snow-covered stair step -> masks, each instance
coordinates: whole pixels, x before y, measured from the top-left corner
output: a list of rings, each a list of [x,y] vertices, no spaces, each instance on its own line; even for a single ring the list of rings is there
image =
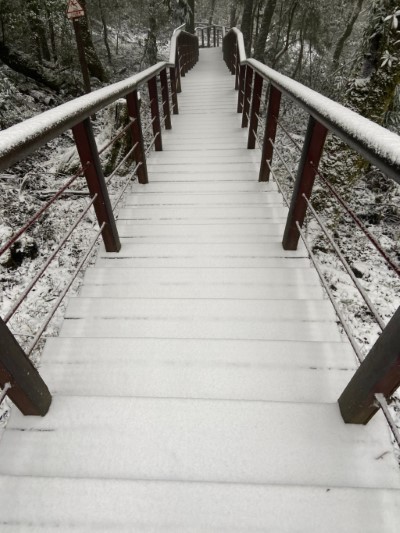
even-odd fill
[[[66,319],[85,318],[119,318],[139,320],[156,320],[173,319],[191,322],[204,320],[209,321],[222,322],[231,320],[254,324],[258,322],[262,323],[287,321],[316,322],[336,322],[336,316],[329,300],[278,300],[224,299],[187,299],[183,298],[167,299],[153,299],[149,298],[139,299],[125,297],[95,298],[71,297],[65,315]]]
[[[341,342],[318,342],[243,340],[183,339],[105,338],[66,338],[57,337],[48,339],[46,343],[42,365],[77,365],[92,362],[104,365],[112,358],[114,364],[121,365],[136,362],[139,367],[149,364],[192,365],[208,367],[267,368],[275,367],[286,368],[337,369],[341,370],[356,369],[355,356],[349,344]]]
[[[250,193],[225,193],[227,194],[215,193],[212,194],[206,193],[187,194],[183,193],[155,193],[147,195],[141,194],[131,194],[127,196],[124,203],[125,207],[134,206],[152,206],[156,205],[161,207],[166,206],[183,205],[194,206],[242,206],[263,205],[267,206],[272,205],[281,205],[282,201],[281,195],[277,192],[258,192]]]
[[[106,268],[95,267],[87,270],[84,277],[84,287],[95,284],[118,284],[123,283],[127,285],[134,283],[153,281],[157,283],[171,283],[216,284],[220,283],[233,284],[254,285],[258,287],[280,285],[301,287],[306,286],[321,286],[316,270],[310,267],[285,269],[279,268],[272,268],[268,269],[258,268],[237,269],[233,268],[222,269],[214,268],[195,268],[191,269],[177,268],[158,268],[154,267],[150,270],[146,268]]]
[[[251,209],[244,207],[219,206],[209,207],[196,207],[170,206],[123,208],[118,211],[118,220],[123,222],[131,220],[134,224],[143,220],[147,224],[166,222],[179,221],[187,223],[198,223],[206,220],[206,224],[213,223],[247,223],[262,222],[267,223],[268,221],[284,223],[288,210],[281,205],[275,206],[251,206]]]
[[[260,347],[256,351],[250,342],[241,344],[242,352],[238,353],[238,348],[232,355],[227,349],[236,349],[230,342],[222,341],[209,353],[210,340],[193,340],[186,345],[170,339],[156,343],[151,339],[126,339],[125,345],[119,341],[118,348],[103,338],[93,340],[89,351],[75,339],[60,338],[46,350],[46,356],[39,372],[50,386],[53,394],[67,396],[112,396],[231,400],[273,401],[328,403],[334,403],[354,373],[352,356],[348,354],[340,368],[337,363],[344,358],[333,359],[333,367],[328,367],[322,358],[327,350],[327,345],[321,343],[319,358],[312,362],[315,366],[306,363],[311,359],[304,349],[304,343],[291,343],[292,363],[280,360],[281,350],[273,350],[277,343],[265,343],[264,350],[271,350],[260,354]],[[337,355],[346,349],[344,344],[331,343],[328,348]],[[75,356],[70,351],[71,344],[75,350]]]
[[[379,435],[388,431],[384,421],[380,416],[374,418],[367,427],[343,424],[337,404],[290,403],[224,400],[219,401],[117,397],[54,396],[52,410],[43,419],[28,417],[15,413],[2,440],[2,452],[0,456],[0,474],[51,477],[206,482],[240,484],[314,485],[325,487],[400,488],[400,478],[396,469],[390,443],[384,444]],[[64,458],[60,462],[60,449]]]
[[[188,193],[192,194],[201,193],[219,193],[223,194],[244,193],[277,192],[277,188],[276,184],[272,182],[258,182],[253,180],[251,181],[217,181],[213,182],[207,181],[191,181],[178,183],[170,182],[151,182],[144,185],[136,182],[132,187],[132,194],[143,194],[150,195],[154,193]]]
[[[201,237],[205,236],[222,237],[229,237],[233,238],[246,236],[246,238],[271,237],[269,236],[277,237],[282,240],[284,225],[280,223],[234,224],[203,224],[199,223],[185,224],[176,224],[143,225],[138,227],[134,224],[124,224],[119,227],[119,234],[121,238],[138,237],[150,237],[154,238],[161,237],[181,237],[192,236]]]
[[[104,530],[109,532],[142,533],[146,531],[176,533],[219,533],[223,532],[256,533],[263,531],[286,533],[315,531],[321,533],[397,533],[400,510],[400,500],[396,491],[388,490],[343,488],[328,486],[299,486],[181,482],[99,479],[26,477],[2,476],[0,480],[0,490],[2,494],[2,509],[1,522],[5,532],[54,533],[55,529],[60,533],[92,533]],[[32,506],[33,494],[37,503]],[[383,513],[383,509],[390,509],[389,513]]]
[[[176,299],[241,299],[268,300],[294,300],[323,299],[327,297],[320,286],[299,286],[275,285],[263,286],[238,284],[218,283],[207,284],[197,283],[159,283],[156,278],[154,281],[132,283],[127,285],[121,281],[120,285],[112,284],[84,285],[79,293],[81,297],[152,298],[163,299],[167,298]]]

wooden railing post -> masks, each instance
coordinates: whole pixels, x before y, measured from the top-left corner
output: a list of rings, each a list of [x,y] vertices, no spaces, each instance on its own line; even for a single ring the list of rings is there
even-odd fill
[[[253,88],[252,103],[250,115],[250,119],[247,149],[254,149],[255,147],[259,119],[258,118],[259,113],[262,90],[263,80],[261,76],[257,73],[255,73],[254,80]]]
[[[231,55],[232,59],[231,60],[234,65],[235,79],[235,89],[239,91],[240,85],[240,65],[239,48],[237,42],[236,45],[236,61],[234,56],[233,49]]]
[[[0,318],[0,385],[2,389],[9,382],[11,386],[7,394],[21,412],[25,415],[30,415],[43,416],[48,412],[51,402],[51,395],[46,385],[35,368],[3,321]]]
[[[244,92],[243,109],[242,116],[242,121],[241,125],[243,129],[248,126],[249,120],[250,104],[251,90],[253,75],[253,69],[247,64],[246,69],[245,83]]]
[[[279,115],[281,99],[281,92],[272,85],[270,83],[269,90],[269,95],[267,115],[265,129],[263,144],[262,154],[259,177],[259,182],[269,181],[270,171],[268,164],[271,165],[273,156],[273,146],[271,143],[275,142],[277,127],[277,122]]]
[[[173,114],[177,115],[179,112],[177,92],[176,70],[174,66],[169,69],[170,76],[171,88],[172,108]]]
[[[136,163],[141,163],[137,171],[138,180],[140,184],[144,184],[148,183],[148,176],[146,158],[144,145],[142,131],[141,120],[138,97],[137,90],[135,90],[126,96],[127,105],[129,117],[135,120],[131,126],[131,132],[133,144],[136,145],[133,153]]]
[[[148,86],[150,102],[151,115],[153,122],[152,124],[153,134],[155,138],[155,142],[154,146],[156,151],[162,151],[162,140],[160,118],[158,98],[157,82],[157,78],[153,76],[148,82]]]
[[[73,134],[88,187],[91,197],[98,195],[93,205],[100,226],[105,225],[102,231],[102,237],[107,252],[118,252],[121,246],[113,212],[106,184],[90,119],[86,119],[72,128]]]
[[[202,45],[201,45],[203,49],[205,47],[204,32],[204,30],[201,30],[202,41]]]
[[[380,408],[375,401],[375,393],[381,393],[388,399],[400,385],[400,307],[387,325],[363,362],[338,400],[340,409],[343,419],[346,423],[359,424],[366,424]]]
[[[303,194],[308,198],[310,198],[315,178],[316,172],[323,149],[327,133],[327,129],[313,118],[310,116],[308,127],[296,179],[285,229],[282,245],[285,250],[296,250],[297,248],[300,235],[296,223],[297,221],[302,228],[307,209],[307,204]]]
[[[239,87],[238,96],[237,113],[242,113],[243,111],[244,96],[245,86],[246,70],[246,66],[244,65],[240,65],[239,72]]]
[[[213,46],[216,47],[216,26],[213,26]]]
[[[170,105],[169,98],[169,88],[168,83],[167,70],[165,69],[160,72],[161,92],[163,104],[163,111],[165,119],[165,127],[168,131],[172,128],[171,121]]]

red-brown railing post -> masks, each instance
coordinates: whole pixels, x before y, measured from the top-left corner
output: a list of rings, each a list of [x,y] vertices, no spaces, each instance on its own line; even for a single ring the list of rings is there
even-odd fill
[[[269,98],[263,145],[262,154],[259,177],[259,182],[269,181],[270,171],[268,164],[268,162],[271,166],[273,154],[273,146],[271,143],[275,142],[277,126],[277,121],[279,116],[281,97],[281,92],[272,85],[270,83],[269,90]]]
[[[255,73],[254,80],[253,88],[252,103],[250,115],[250,120],[249,129],[247,149],[254,149],[256,141],[256,136],[258,128],[260,103],[261,99],[263,80],[261,76],[257,73]]]
[[[176,72],[175,67],[171,67],[169,71],[170,72],[171,90],[172,106],[172,110],[175,115],[179,114],[178,100],[177,93],[177,89]]]
[[[163,103],[163,111],[165,119],[165,127],[168,131],[172,128],[171,123],[170,104],[169,99],[169,90],[167,73],[167,69],[165,69],[160,72],[161,90],[162,97]]]
[[[159,107],[158,101],[157,78],[153,76],[148,82],[148,86],[150,102],[151,115],[153,123],[152,124],[153,133],[155,140],[154,146],[156,151],[162,151],[162,142],[161,129]]]
[[[245,86],[246,70],[246,66],[244,65],[240,65],[239,74],[239,86],[238,97],[237,112],[242,114],[243,110],[244,96]]]
[[[245,85],[244,92],[243,108],[241,128],[247,127],[249,122],[250,100],[251,94],[251,90],[253,75],[253,70],[248,64],[246,67]]]
[[[0,318],[0,385],[2,389],[8,382],[11,386],[7,395],[24,415],[30,415],[43,416],[48,412],[51,402],[51,395],[46,385],[30,360],[26,355],[4,322]]]
[[[343,419],[346,423],[361,424],[366,424],[380,408],[375,401],[375,393],[381,393],[388,399],[400,385],[400,307],[387,325],[363,362],[338,400],[340,409]]]
[[[126,95],[127,106],[129,117],[136,120],[131,124],[131,132],[133,144],[136,145],[133,154],[134,154],[135,162],[140,164],[137,171],[138,180],[140,184],[144,184],[148,183],[148,176],[146,158],[144,145],[142,131],[141,120],[138,97],[137,90],[134,91]]]
[[[295,183],[284,234],[282,245],[285,250],[296,250],[297,248],[300,235],[296,223],[297,221],[302,228],[307,209],[307,204],[303,194],[308,198],[310,198],[315,178],[316,172],[323,149],[327,133],[327,129],[313,118],[310,116],[309,122],[302,153]]]
[[[105,223],[102,233],[105,248],[107,252],[118,252],[121,246],[109,196],[102,169],[95,139],[90,119],[86,119],[72,128],[73,134],[88,187],[91,197],[98,195],[93,204],[100,227]]]
[[[234,56],[233,49],[231,54],[232,58],[232,63],[234,64],[235,80],[235,89],[239,91],[240,85],[240,65],[239,48],[237,42],[236,45],[236,61]]]

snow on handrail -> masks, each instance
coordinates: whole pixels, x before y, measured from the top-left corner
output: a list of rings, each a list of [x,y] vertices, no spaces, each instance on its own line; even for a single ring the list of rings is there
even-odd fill
[[[232,32],[236,35],[239,51],[240,64],[248,65],[264,79],[268,81],[280,91],[304,109],[320,123],[333,133],[339,137],[349,146],[361,154],[364,158],[377,167],[396,182],[400,184],[400,137],[394,133],[334,101],[290,78],[254,59],[246,59],[242,32],[236,28],[232,28],[228,34]]]
[[[238,46],[239,54],[239,61],[241,65],[245,64],[247,60],[247,56],[245,50],[244,41],[242,32],[235,27],[234,26],[227,34],[228,36],[230,32],[235,33],[236,37]]]
[[[135,90],[139,86],[152,78],[169,65],[165,62],[160,62],[155,65],[126,79],[77,98],[71,101],[26,120],[0,132],[0,169],[4,169],[28,155],[51,140],[120,98]]]

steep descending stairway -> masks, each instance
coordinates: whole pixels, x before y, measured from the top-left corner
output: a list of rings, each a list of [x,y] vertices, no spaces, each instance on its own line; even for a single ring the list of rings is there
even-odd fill
[[[164,151],[152,154],[149,164],[150,185],[135,184],[118,216],[123,246],[119,254],[100,252],[95,266],[87,271],[79,297],[71,298],[59,337],[47,341],[41,372],[54,394],[52,409],[44,419],[22,417],[15,409],[0,446],[1,531],[142,531],[345,532],[397,532],[400,513],[400,481],[387,430],[380,414],[366,427],[344,425],[335,402],[352,375],[355,364],[351,348],[338,330],[335,315],[304,250],[283,252],[280,242],[287,211],[273,183],[257,183],[259,152],[246,150],[244,135],[234,110],[236,94],[218,49],[204,49],[197,66],[183,81],[179,116],[174,117],[173,130],[163,136]]]

